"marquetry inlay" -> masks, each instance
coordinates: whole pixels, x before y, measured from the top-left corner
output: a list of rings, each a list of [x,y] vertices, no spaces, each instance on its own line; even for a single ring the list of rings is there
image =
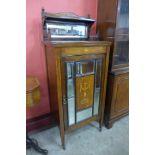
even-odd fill
[[[76,98],[77,102],[77,110],[79,111],[84,109],[87,108],[91,107],[93,103],[94,87],[94,75],[87,75],[89,76],[79,77],[76,79],[76,92],[77,100]]]

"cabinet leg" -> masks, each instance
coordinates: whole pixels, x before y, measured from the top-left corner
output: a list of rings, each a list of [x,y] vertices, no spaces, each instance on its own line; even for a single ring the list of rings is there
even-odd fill
[[[109,122],[105,124],[105,125],[107,129],[111,129],[113,124],[114,123]]]
[[[65,144],[62,144],[62,147],[65,151],[66,149],[66,148]]]
[[[101,133],[102,129],[102,125],[103,124],[99,123],[99,130]]]
[[[63,134],[61,134],[61,140],[62,148],[65,150],[66,149],[65,144],[65,135]]]

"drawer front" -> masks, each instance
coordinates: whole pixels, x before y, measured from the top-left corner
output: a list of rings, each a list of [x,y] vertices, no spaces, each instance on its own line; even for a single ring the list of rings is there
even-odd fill
[[[99,46],[101,47],[76,47],[66,48],[62,48],[61,51],[62,56],[66,56],[79,55],[93,54],[97,54],[106,53],[106,47],[107,46],[103,47]]]

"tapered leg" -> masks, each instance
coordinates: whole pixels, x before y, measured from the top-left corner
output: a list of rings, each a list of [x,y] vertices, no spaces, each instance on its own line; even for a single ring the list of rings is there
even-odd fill
[[[100,122],[99,126],[99,130],[101,133],[102,129],[102,126]]]
[[[65,138],[64,129],[63,131],[62,127],[60,127],[60,131],[61,143],[63,149],[65,150]]]
[[[101,109],[101,114],[99,122],[99,131],[101,132],[102,131],[103,121],[103,111]]]
[[[65,150],[66,149],[65,144],[65,135],[63,135],[62,137],[61,135],[61,140],[62,148]]]
[[[66,149],[65,142],[62,146],[65,151]]]

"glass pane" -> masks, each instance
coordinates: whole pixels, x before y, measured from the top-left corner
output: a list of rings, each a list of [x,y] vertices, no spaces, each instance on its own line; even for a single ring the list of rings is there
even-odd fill
[[[92,108],[88,108],[88,109],[83,110],[79,112],[77,112],[77,122],[79,122],[89,118],[92,117]]]
[[[75,102],[74,98],[70,98],[69,100],[68,98],[68,116],[69,122],[69,126],[75,124]]]
[[[120,41],[116,43],[115,48],[114,63],[115,65],[124,64],[128,63],[129,61],[129,41]]]
[[[128,64],[129,60],[129,0],[119,0],[118,11],[117,19],[116,30],[115,37],[114,54],[114,65],[127,64]]]
[[[97,115],[98,113],[99,103],[100,99],[99,101],[100,93],[100,88],[96,88],[94,96],[94,115]]]
[[[75,97],[74,92],[74,69],[73,71],[74,63],[72,62],[67,62],[66,65],[66,77],[67,89],[66,87],[67,91],[67,96],[68,112],[68,119],[69,125],[75,124],[75,100],[74,95]]]
[[[99,101],[100,93],[101,79],[102,65],[102,60],[100,59],[101,60],[96,60],[96,76],[95,83],[94,98],[94,115],[97,115],[98,113],[99,102],[100,100]]]
[[[117,29],[120,30],[122,29],[120,28],[127,28],[128,30],[129,24],[129,0],[120,0],[119,3],[118,11],[117,24]]]
[[[50,23],[46,23],[47,34],[49,31],[51,35],[51,38],[87,38],[88,36],[87,32],[88,30],[86,25],[79,25],[69,24],[69,25],[65,23],[62,24],[58,23],[60,24]]]
[[[100,59],[101,60],[96,60],[96,88],[99,88],[100,86],[101,77],[102,65],[102,60]]]
[[[74,97],[74,88],[73,73],[73,67],[74,63],[70,62],[68,63],[67,64],[67,70],[66,68],[67,72],[66,75],[67,73],[67,97],[69,98]]]
[[[91,60],[87,61],[81,61],[76,63],[76,72],[77,76],[79,76],[85,74],[90,74],[94,72],[94,60]]]

